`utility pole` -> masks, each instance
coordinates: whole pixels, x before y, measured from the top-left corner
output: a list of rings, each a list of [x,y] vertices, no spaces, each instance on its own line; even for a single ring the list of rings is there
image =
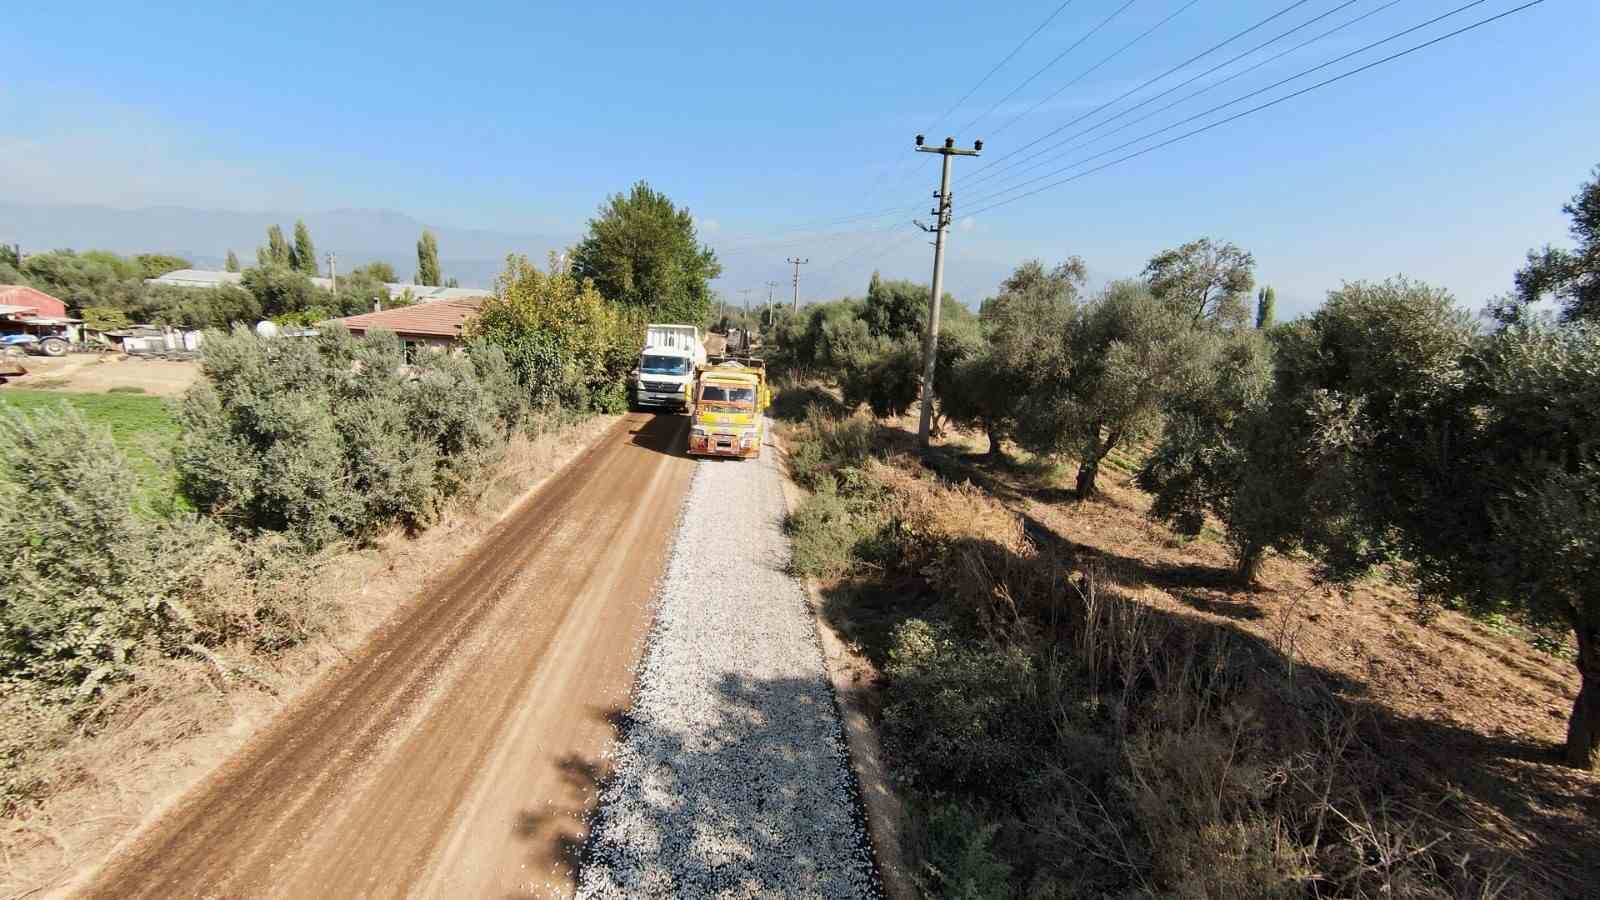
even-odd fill
[[[744,298],[744,310],[745,316],[743,321],[741,330],[743,337],[743,348],[747,354],[750,348],[750,340],[749,295],[754,289],[751,288],[739,289]]]
[[[919,134],[915,137],[916,152],[939,153],[943,158],[940,190],[934,195],[938,200],[938,207],[932,211],[936,218],[936,224],[930,227],[917,223],[923,230],[935,232],[935,251],[925,348],[924,374],[922,384],[918,434],[919,446],[925,450],[929,447],[934,390],[933,383],[935,374],[946,238],[952,219],[952,209],[950,184],[953,156],[978,156],[982,148],[982,140],[975,141],[971,150],[956,148],[954,138],[947,136],[942,147],[933,148],[924,146],[924,136]]]
[[[766,312],[765,323],[767,327],[773,326],[774,310],[773,306],[774,302],[773,296],[775,288],[778,286],[779,282],[775,281],[767,281],[765,283],[769,290],[769,295]]]
[[[330,281],[334,298],[337,299],[338,291],[336,269],[336,255],[330,251],[327,255],[327,262]]]
[[[787,262],[794,265],[793,286],[794,286],[793,303],[793,309],[796,313],[798,309],[798,291],[800,272],[800,266],[809,263],[809,258],[802,259],[797,257],[787,258]]]

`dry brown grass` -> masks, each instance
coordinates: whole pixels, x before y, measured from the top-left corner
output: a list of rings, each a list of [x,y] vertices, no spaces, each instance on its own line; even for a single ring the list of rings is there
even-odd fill
[[[983,438],[947,432],[928,461],[913,454],[915,419],[908,416],[879,432],[876,458],[862,467],[890,495],[878,505],[894,511],[886,539],[900,556],[885,567],[876,556],[858,571],[823,586],[823,615],[856,645],[862,670],[884,690],[884,660],[896,626],[914,618],[968,615],[990,646],[1026,646],[1045,678],[1029,706],[1047,709],[1056,755],[1018,760],[1029,790],[1001,806],[1055,798],[1041,807],[990,813],[1003,823],[994,841],[1031,882],[1011,888],[1076,895],[1090,887],[1070,880],[1091,869],[1142,894],[1190,896],[1577,897],[1600,894],[1600,778],[1559,765],[1558,750],[1577,680],[1569,662],[1531,647],[1528,635],[1443,610],[1420,608],[1402,583],[1377,578],[1338,592],[1316,582],[1305,559],[1269,558],[1257,586],[1245,590],[1233,583],[1230,552],[1215,529],[1186,541],[1148,518],[1149,499],[1129,484],[1139,451],[1101,474],[1102,497],[1080,503],[1066,487],[1072,468],[1016,454],[1005,465],[978,458]],[[946,784],[925,797],[913,778],[906,788],[925,812],[947,802],[982,805],[1001,788]]]
[[[1124,472],[1102,471],[1102,497],[1083,503],[1025,466],[989,466],[974,458],[951,457],[941,474],[983,485],[983,493],[1016,518],[1007,526],[991,505],[971,499],[972,486],[945,491],[946,499],[908,504],[976,540],[944,578],[964,596],[975,596],[966,573],[977,571],[992,585],[993,607],[1011,615],[1021,602],[1038,604],[1061,571],[1077,572],[1079,601],[1086,572],[1124,619],[1109,630],[1144,648],[1162,646],[1174,633],[1211,635],[1264,660],[1248,702],[1218,701],[1259,728],[1303,733],[1283,745],[1324,764],[1275,773],[1282,783],[1325,776],[1335,761],[1343,772],[1343,803],[1320,803],[1316,829],[1339,830],[1344,871],[1361,871],[1365,888],[1392,892],[1424,860],[1442,884],[1453,877],[1463,891],[1542,896],[1591,896],[1600,890],[1600,777],[1561,766],[1558,753],[1578,679],[1569,661],[1538,651],[1522,636],[1449,611],[1420,608],[1406,587],[1377,577],[1346,591],[1318,585],[1304,559],[1269,558],[1256,587],[1240,588],[1229,579],[1230,550],[1215,537],[1183,541],[1147,517],[1149,502]],[[1179,761],[1202,762],[1211,738],[1189,734],[1175,745],[1150,744],[1127,756],[1136,771],[1142,760],[1181,774]],[[940,493],[924,472],[903,467],[889,478],[899,496],[914,498]],[[1045,569],[1019,580],[992,556],[1017,556]],[[1146,689],[1164,692],[1151,673],[1186,669],[1187,663],[1170,656],[1162,665],[1143,664]],[[1225,831],[1197,838],[1250,845],[1260,837]],[[1470,853],[1475,877],[1443,871]],[[1079,631],[1079,654],[1092,658],[1098,643]],[[1062,612],[1036,609],[1017,621],[1046,621]],[[1182,802],[1159,794],[1151,809],[1179,809]],[[1322,872],[1329,862],[1321,858],[1302,861],[1309,871]],[[1157,708],[1174,707],[1182,692],[1169,692]],[[1159,621],[1160,640],[1145,631]]]
[[[617,417],[601,417],[531,437],[516,437],[474,501],[454,507],[439,524],[412,538],[394,530],[361,549],[338,549],[323,554],[301,568],[258,582],[225,567],[213,573],[210,595],[218,598],[217,614],[235,624],[229,642],[213,650],[195,646],[191,656],[173,659],[151,654],[138,677],[107,692],[88,716],[41,708],[18,695],[0,695],[0,728],[5,729],[5,744],[23,754],[24,778],[36,784],[35,801],[0,820],[0,898],[58,889],[80,871],[99,863],[117,843],[154,817],[223,760],[300,691],[350,656],[376,627],[405,606],[431,578],[471,548],[489,526],[614,423]],[[271,628],[298,630],[310,638],[282,653],[263,653],[261,625],[247,626],[227,616],[231,598],[245,610],[250,591],[290,591],[298,602],[281,605],[291,613]]]

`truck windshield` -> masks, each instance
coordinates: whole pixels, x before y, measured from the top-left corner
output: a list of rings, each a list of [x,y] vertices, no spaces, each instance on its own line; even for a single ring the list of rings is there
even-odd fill
[[[640,370],[642,374],[661,375],[683,375],[689,372],[689,360],[685,358],[660,355],[645,355],[641,357]]]
[[[755,398],[755,388],[730,386],[706,385],[703,389],[701,396],[702,401],[714,403],[725,403],[739,405],[753,405]]]

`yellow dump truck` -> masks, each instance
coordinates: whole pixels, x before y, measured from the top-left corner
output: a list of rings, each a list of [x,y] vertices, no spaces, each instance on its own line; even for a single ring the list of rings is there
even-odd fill
[[[691,455],[748,458],[759,458],[764,435],[764,413],[770,400],[764,362],[758,359],[713,357],[706,364],[698,366],[691,396],[693,418],[688,438],[688,451]]]

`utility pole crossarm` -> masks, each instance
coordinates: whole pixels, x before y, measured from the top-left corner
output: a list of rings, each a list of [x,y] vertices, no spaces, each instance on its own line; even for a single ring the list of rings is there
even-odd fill
[[[800,266],[809,263],[809,258],[790,257],[786,261],[794,266],[793,285],[794,290],[793,299],[793,311],[798,312],[799,281],[800,275]]]
[[[928,326],[925,336],[924,374],[922,383],[918,433],[919,445],[925,450],[929,447],[934,397],[933,382],[936,369],[937,343],[939,334],[945,247],[948,232],[952,219],[952,208],[950,186],[953,156],[978,156],[982,149],[982,140],[975,141],[972,150],[957,148],[953,137],[947,137],[941,147],[924,147],[924,135],[916,135],[916,152],[936,153],[942,155],[942,169],[940,189],[937,195],[938,207],[932,211],[935,218],[935,226],[921,226],[926,231],[935,232],[935,257],[929,303]]]

